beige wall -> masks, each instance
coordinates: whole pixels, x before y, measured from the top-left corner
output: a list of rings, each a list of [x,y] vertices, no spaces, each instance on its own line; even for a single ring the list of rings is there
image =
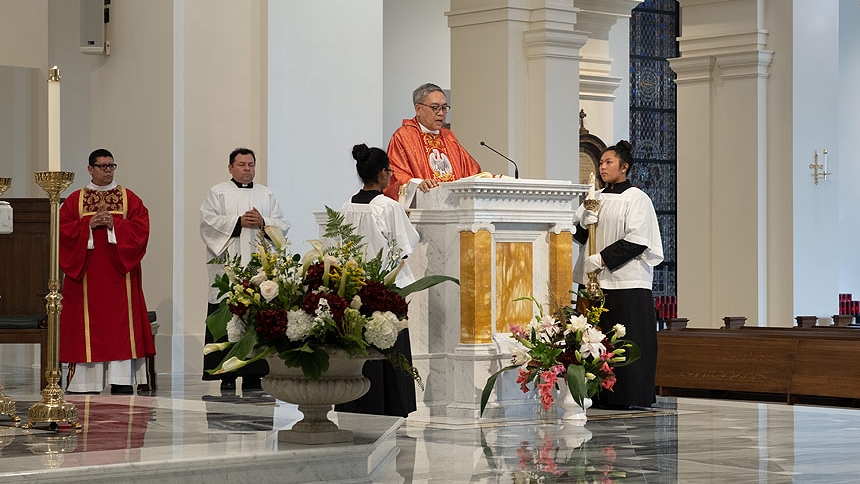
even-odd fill
[[[227,168],[229,152],[240,145],[254,149],[260,162],[257,172],[257,181],[266,184],[267,177],[265,125],[266,117],[266,57],[261,40],[266,36],[265,3],[257,0],[187,0],[177,22],[177,48],[181,48],[182,62],[175,74],[177,85],[176,109],[183,113],[177,117],[177,133],[182,133],[176,147],[176,172],[183,180],[174,213],[178,245],[174,268],[179,268],[174,278],[183,300],[177,302],[177,312],[182,322],[181,330],[174,333],[175,353],[182,349],[184,363],[173,371],[201,371],[206,297],[209,284],[206,273],[204,248],[199,235],[199,209],[209,187],[230,177]]]

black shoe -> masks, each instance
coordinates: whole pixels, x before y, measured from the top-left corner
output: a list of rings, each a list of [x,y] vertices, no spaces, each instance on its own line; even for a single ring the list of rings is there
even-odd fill
[[[236,388],[236,378],[234,377],[232,378],[225,378],[221,380],[220,387],[221,390],[235,390]]]
[[[242,384],[242,390],[262,390],[261,382],[261,378],[257,377],[243,377]]]
[[[116,395],[127,395],[134,394],[134,387],[131,385],[121,385],[111,384],[111,394]]]

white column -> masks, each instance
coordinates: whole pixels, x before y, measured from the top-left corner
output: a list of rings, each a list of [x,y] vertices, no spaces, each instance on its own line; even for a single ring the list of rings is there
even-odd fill
[[[487,0],[476,6],[474,1],[452,0],[448,14],[451,31],[451,102],[457,109],[454,130],[461,142],[478,160],[487,172],[514,174],[508,161],[479,146],[482,140],[517,161],[523,178],[536,178],[578,180],[578,132],[579,50],[587,37],[574,29],[577,11],[572,0],[535,0],[514,5],[502,0]]]

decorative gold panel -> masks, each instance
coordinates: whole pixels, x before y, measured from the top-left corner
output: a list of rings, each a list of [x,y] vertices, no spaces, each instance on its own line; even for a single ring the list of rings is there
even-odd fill
[[[550,310],[552,311],[575,300],[575,296],[570,292],[573,288],[572,274],[573,270],[573,241],[571,232],[563,232],[557,234],[550,232],[549,237],[549,274]]]
[[[468,344],[488,343],[492,342],[491,322],[492,318],[492,286],[491,281],[492,265],[492,234],[486,230],[480,230],[476,233],[467,230],[460,233],[460,342]]]
[[[496,332],[511,333],[510,325],[514,324],[522,327],[531,320],[533,313],[533,304],[529,301],[514,301],[516,298],[533,295],[533,244],[529,242],[498,242],[496,248]]]

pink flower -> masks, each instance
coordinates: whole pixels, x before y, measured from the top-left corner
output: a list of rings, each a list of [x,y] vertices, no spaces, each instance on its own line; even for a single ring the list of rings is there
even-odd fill
[[[608,390],[612,389],[616,381],[616,378],[614,374],[611,374],[611,375],[607,377],[601,382],[601,386]]]
[[[524,330],[518,325],[510,325],[510,328],[513,335],[522,338],[528,338],[528,336]]]
[[[516,381],[517,384],[520,384],[521,389],[524,393],[528,393],[529,389],[527,385],[530,373],[520,368],[519,371],[519,375]]]

